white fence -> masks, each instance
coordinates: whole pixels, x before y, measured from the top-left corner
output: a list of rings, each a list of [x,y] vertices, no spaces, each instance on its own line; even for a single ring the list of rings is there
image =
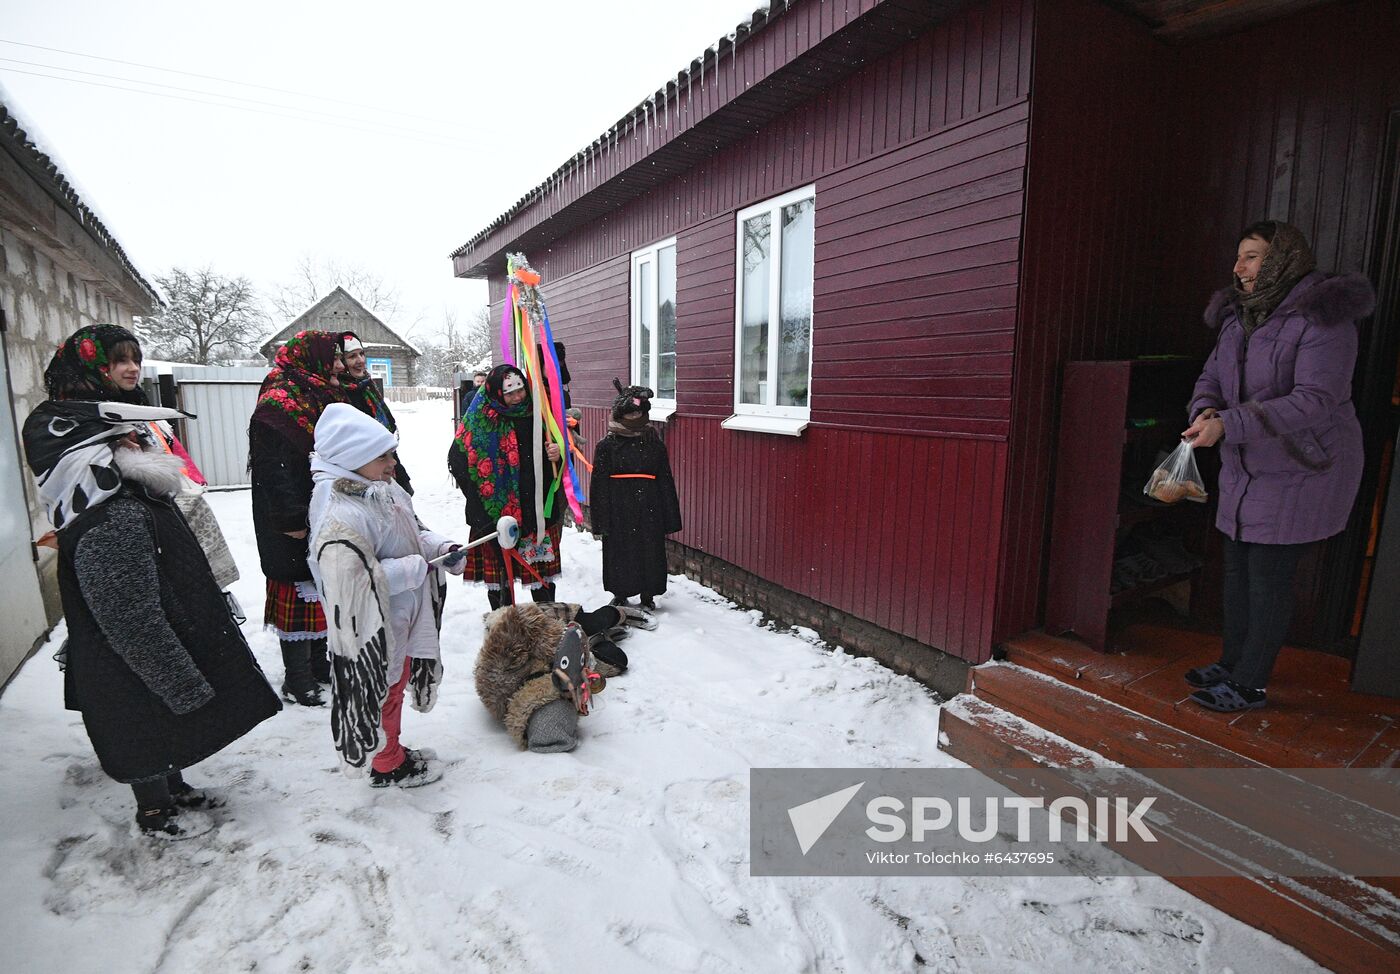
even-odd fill
[[[415,386],[387,386],[382,389],[386,399],[391,402],[416,402],[433,399],[452,399],[452,389],[445,387]]]
[[[179,365],[167,369],[170,377],[165,384],[168,393],[172,384],[176,406],[198,418],[183,423],[182,441],[211,487],[245,486],[249,483],[247,431],[260,386],[268,371],[258,367],[208,367]],[[423,386],[387,386],[383,391],[389,402],[416,402],[434,399],[452,399],[452,389]],[[142,373],[143,384],[150,402],[161,403],[160,377],[157,367],[145,367]]]

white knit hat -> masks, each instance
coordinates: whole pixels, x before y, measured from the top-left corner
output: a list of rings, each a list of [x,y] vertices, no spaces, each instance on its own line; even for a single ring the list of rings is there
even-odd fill
[[[372,417],[353,406],[345,403],[334,403],[327,406],[316,423],[314,438],[316,456],[347,470],[353,471],[398,446],[397,437]]]

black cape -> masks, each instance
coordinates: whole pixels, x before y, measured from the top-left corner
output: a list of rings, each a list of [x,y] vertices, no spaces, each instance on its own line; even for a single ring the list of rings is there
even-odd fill
[[[603,587],[615,597],[652,596],[664,593],[667,587],[665,536],[683,529],[678,499],[665,445],[653,429],[638,437],[625,437],[611,432],[596,446],[589,498],[592,530],[603,536]],[[641,477],[618,476],[629,474],[648,475]]]

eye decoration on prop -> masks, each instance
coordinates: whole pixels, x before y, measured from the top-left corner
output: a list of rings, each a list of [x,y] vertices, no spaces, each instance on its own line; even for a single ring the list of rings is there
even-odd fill
[[[589,715],[593,694],[601,691],[606,682],[594,669],[594,664],[582,629],[578,623],[570,622],[566,628],[555,651],[551,673],[553,684],[562,697],[569,697],[580,717]]]

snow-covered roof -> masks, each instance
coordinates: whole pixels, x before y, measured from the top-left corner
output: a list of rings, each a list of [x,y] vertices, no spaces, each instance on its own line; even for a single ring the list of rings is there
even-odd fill
[[[759,5],[750,16],[730,32],[709,46],[672,79],[668,79],[663,86],[642,100],[637,105],[599,136],[564,162],[557,170],[465,243],[449,254],[449,258],[456,258],[468,252],[498,229],[508,223],[522,210],[555,188],[565,176],[580,166],[588,164],[610,147],[614,146],[628,133],[668,110],[668,102],[679,101],[682,91],[689,89],[693,75],[697,83],[703,86],[706,71],[716,71],[725,52],[731,56],[748,39],[787,10],[791,0],[779,0],[780,10],[773,10],[770,4]]]
[[[0,144],[9,150],[19,164],[49,193],[116,262],[131,280],[149,299],[153,307],[164,306],[164,301],[158,289],[145,279],[112,233],[99,217],[89,194],[80,194],[72,178],[65,173],[52,146],[38,134],[38,129],[33,121],[21,115],[11,95],[0,85]]]
[[[422,351],[390,327],[342,286],[338,285],[289,324],[276,330],[260,343],[260,348],[266,355],[273,346],[283,345],[299,331],[318,328],[317,316],[328,305],[337,300],[349,302],[385,332],[397,339],[397,343],[378,343],[377,347],[393,348],[404,347],[415,355],[421,355]],[[361,335],[362,343],[368,346],[377,344],[365,341]]]

